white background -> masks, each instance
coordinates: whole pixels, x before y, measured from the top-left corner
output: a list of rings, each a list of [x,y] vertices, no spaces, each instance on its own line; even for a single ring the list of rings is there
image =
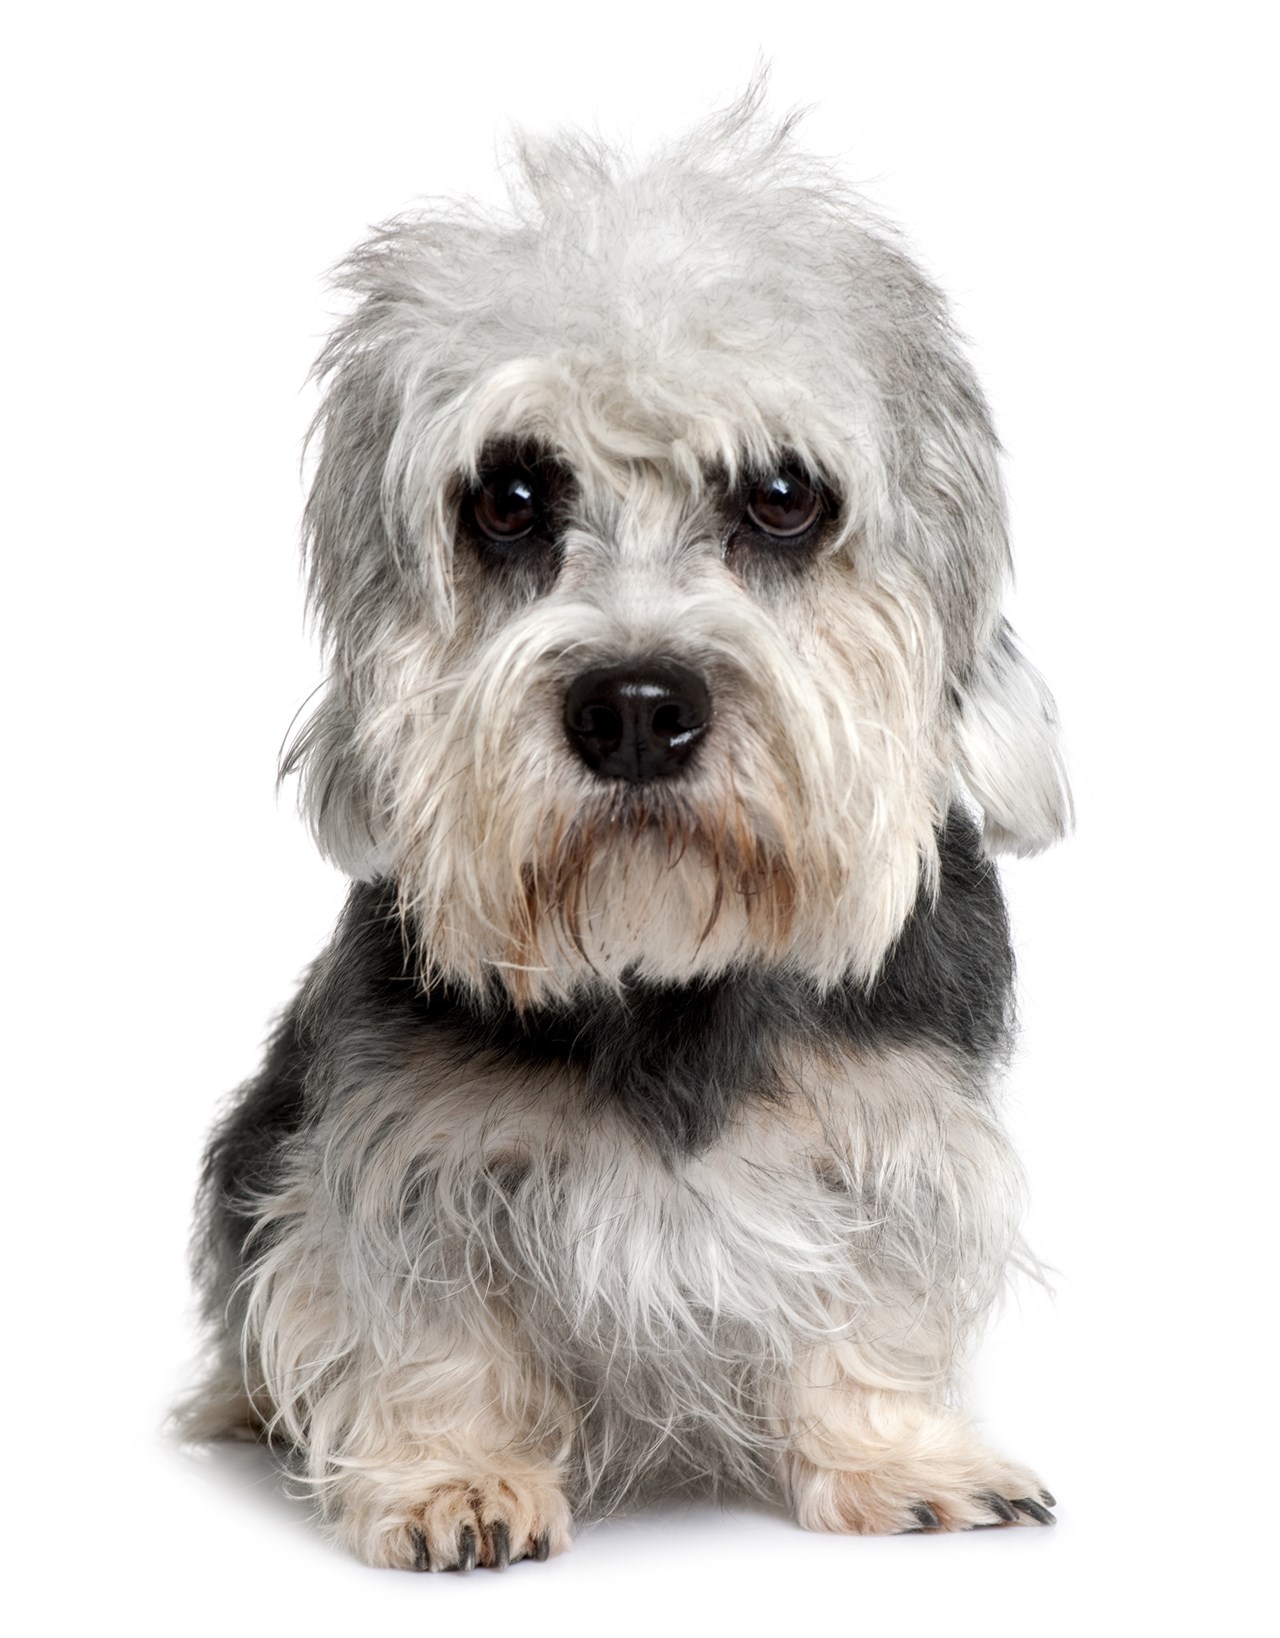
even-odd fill
[[[268,1635],[518,1630],[526,1635],[813,1632],[1051,1638],[1259,1634],[1276,1628],[1262,1557],[1275,1536],[1274,1011],[1276,273],[1265,104],[1276,94],[1264,7],[775,4],[565,6],[47,6],[7,30],[4,358],[8,516],[5,529],[9,1024],[3,1195],[9,1242],[3,1582],[14,1634]],[[194,1352],[183,1251],[199,1149],[216,1102],[253,1068],[266,1023],[326,934],[343,892],[272,785],[277,744],[318,677],[295,575],[300,443],[312,402],[302,383],[328,318],[320,274],[373,222],[429,191],[500,195],[495,154],[510,123],[591,122],[642,147],[734,96],[761,54],[774,62],[772,105],[814,104],[806,135],[897,220],[954,298],[1006,442],[1020,580],[1014,620],[1056,690],[1069,733],[1081,825],[1069,847],[1007,871],[1022,971],[1024,1038],[1008,1113],[1033,1183],[1032,1242],[1058,1273],[1056,1302],[1031,1289],[1011,1306],[980,1359],[976,1397],[993,1442],[1038,1467],[1061,1500],[1059,1528],[869,1541],[805,1536],[780,1517],[699,1509],[589,1529],[565,1560],[461,1579],[367,1571],[321,1541],[254,1451],[181,1454],[157,1431]]]

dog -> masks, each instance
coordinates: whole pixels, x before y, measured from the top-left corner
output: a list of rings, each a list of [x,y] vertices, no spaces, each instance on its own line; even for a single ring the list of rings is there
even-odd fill
[[[187,1424],[200,1437],[239,1430],[279,1444],[337,1539],[367,1564],[423,1570],[496,1567],[565,1550],[578,1519],[676,1492],[765,1496],[811,1530],[878,1533],[1053,1522],[1053,1499],[1033,1472],[988,1451],[955,1400],[958,1371],[1021,1249],[1019,1170],[993,1109],[1012,1034],[1010,941],[993,853],[1038,851],[1069,828],[1071,807],[1052,699],[1000,613],[1010,570],[997,438],[939,292],[829,167],[799,150],[791,123],[769,124],[756,92],[641,164],[580,136],[525,143],[510,215],[441,205],[379,229],[340,268],[350,308],[318,360],[317,463],[305,515],[310,594],[329,664],[325,695],[285,756],[321,850],[353,878],[341,923],[207,1149],[197,1255],[214,1361]]]

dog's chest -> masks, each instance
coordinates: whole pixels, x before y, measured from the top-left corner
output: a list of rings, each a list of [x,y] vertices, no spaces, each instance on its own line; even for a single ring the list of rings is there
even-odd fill
[[[498,1305],[544,1350],[590,1360],[631,1361],[704,1346],[714,1354],[757,1353],[777,1336],[782,1315],[793,1338],[828,1336],[835,1311],[847,1315],[865,1300],[885,1257],[899,1256],[920,1199],[912,1180],[936,1167],[935,1145],[907,1104],[897,1099],[892,1126],[883,1121],[884,1070],[771,1100],[746,1100],[703,1150],[684,1154],[654,1143],[623,1111],[588,1106],[572,1081],[543,1077],[518,1083],[477,1070],[445,1082],[429,1063],[381,1093],[381,1151],[367,1199],[397,1202],[387,1242],[431,1290],[480,1296],[491,1310]],[[390,1101],[399,1102],[403,1119],[387,1119]]]
[[[857,1212],[849,1194],[833,1184],[817,1158],[786,1142],[767,1155],[735,1130],[703,1156],[672,1159],[616,1133],[582,1145],[574,1158],[548,1167],[534,1166],[507,1191],[493,1225],[495,1242],[508,1254],[512,1277],[507,1296],[537,1328],[575,1337],[581,1346],[613,1355],[624,1340],[630,1352],[638,1343],[656,1348],[753,1329],[785,1308],[810,1310],[816,1322],[824,1291],[832,1291],[846,1279]]]

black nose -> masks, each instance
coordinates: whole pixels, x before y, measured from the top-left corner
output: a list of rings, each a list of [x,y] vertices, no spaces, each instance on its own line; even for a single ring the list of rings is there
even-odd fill
[[[586,764],[601,777],[639,782],[674,776],[684,767],[711,722],[711,698],[705,682],[693,671],[667,660],[650,663],[590,670],[576,677],[567,690],[564,719],[570,742]]]

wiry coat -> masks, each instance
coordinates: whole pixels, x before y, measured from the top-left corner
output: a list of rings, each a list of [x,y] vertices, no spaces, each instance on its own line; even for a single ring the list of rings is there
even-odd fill
[[[213,1137],[203,1198],[202,1277],[223,1353],[199,1425],[263,1425],[295,1449],[342,1535],[370,1562],[440,1567],[539,1554],[567,1543],[570,1508],[600,1509],[659,1484],[716,1483],[786,1497],[804,1524],[867,1531],[1044,1515],[1036,1481],[986,1453],[948,1398],[956,1369],[1015,1252],[1019,1181],[990,1100],[1009,1041],[1011,956],[990,849],[1042,847],[1068,818],[1049,699],[999,617],[1008,558],[994,434],[937,294],[881,228],[782,132],[760,134],[750,102],[645,168],[571,141],[525,156],[529,195],[512,221],[448,212],[393,223],[353,256],[342,279],[358,300],[320,362],[327,388],[309,516],[310,585],[332,659],[329,693],[292,753],[319,842],[357,878],[339,931],[279,1029],[267,1064]],[[626,784],[594,773],[565,737],[564,690],[587,667],[657,658],[705,677],[715,706],[703,744],[678,777]],[[546,515],[515,552],[469,525],[469,498],[504,458],[537,475]],[[784,546],[749,523],[753,481],[785,468],[823,497],[819,520]]]

